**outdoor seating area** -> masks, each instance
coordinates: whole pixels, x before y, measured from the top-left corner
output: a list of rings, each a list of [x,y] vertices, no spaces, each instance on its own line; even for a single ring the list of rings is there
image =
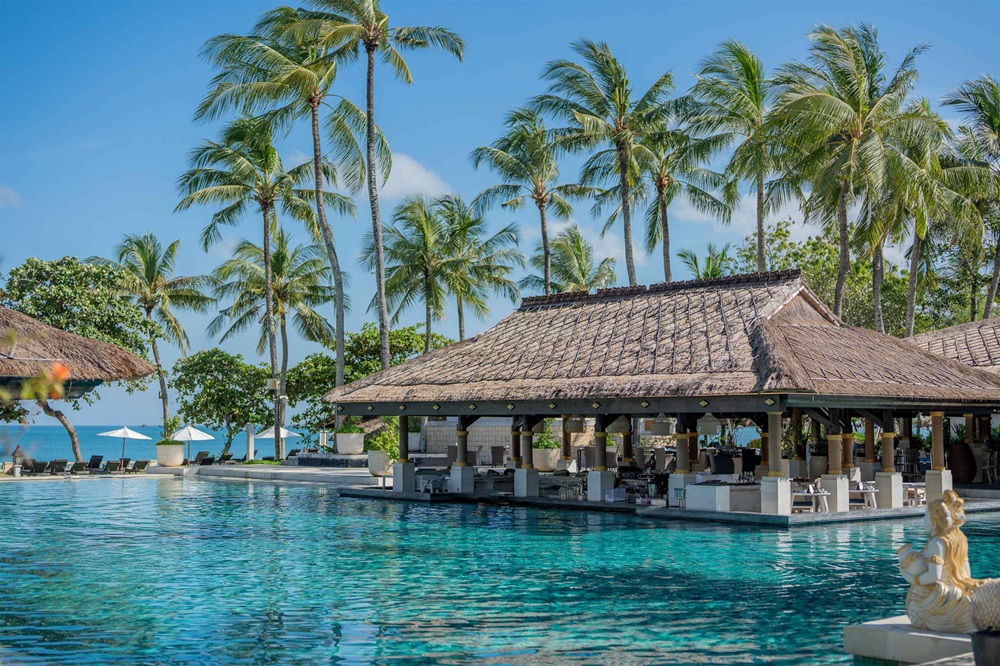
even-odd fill
[[[133,460],[126,458],[109,460],[102,467],[103,456],[92,456],[90,461],[69,463],[68,459],[57,459],[50,461],[42,461],[25,458],[18,463],[10,462],[5,462],[0,465],[0,475],[16,477],[75,476],[83,475],[117,473],[140,474],[146,472],[152,462],[148,460]]]

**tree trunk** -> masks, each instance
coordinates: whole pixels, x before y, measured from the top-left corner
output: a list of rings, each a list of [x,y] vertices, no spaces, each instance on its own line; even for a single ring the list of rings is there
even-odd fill
[[[163,431],[163,438],[165,439],[171,434],[167,432],[167,424],[169,417],[167,385],[165,374],[162,367],[155,335],[151,335],[150,340],[160,387],[160,396],[162,403]],[[147,312],[147,318],[152,321],[149,311]]]
[[[366,46],[367,58],[367,88],[366,151],[369,200],[372,218],[376,287],[376,300],[379,320],[381,369],[386,370],[390,367],[389,326],[385,287],[385,274],[383,244],[376,177],[375,150],[374,82],[375,46]]]
[[[432,319],[432,310],[429,300],[425,300],[425,338],[424,353],[430,352]]]
[[[657,187],[657,195],[661,224],[662,246],[665,282],[672,282],[672,278],[670,248],[669,225],[666,200],[664,191],[662,187]]]
[[[543,254],[544,294],[547,295],[551,294],[551,254],[547,231],[547,225],[546,202],[536,202],[540,216],[541,239]]]
[[[464,318],[464,312],[463,303],[461,297],[456,297],[459,341],[463,341],[465,339]]]
[[[850,189],[850,181],[845,179],[842,185],[838,202],[837,214],[840,252],[838,272],[835,291],[834,306],[834,315],[842,318],[843,310],[843,303],[846,281],[850,268],[849,237],[847,214],[847,200]]]
[[[272,273],[270,235],[270,210],[264,206],[263,211],[264,228],[263,239],[263,248],[265,275],[265,327],[267,332],[272,379],[276,382],[278,381],[278,358],[273,300],[273,280]],[[275,391],[274,411],[275,429],[275,437],[274,442],[276,459],[280,459],[280,452],[283,447],[278,423],[281,415],[279,392]]]
[[[632,242],[631,218],[628,198],[629,194],[627,157],[623,149],[618,148],[620,184],[619,182],[622,205],[621,209],[623,224],[626,266],[630,286],[636,286],[637,282],[635,271]]]
[[[280,318],[281,363],[278,398],[279,415],[277,421],[279,427],[283,427],[285,423],[285,401],[281,398],[287,394],[287,379],[289,352],[287,333],[286,317],[283,313]],[[286,453],[283,439],[280,455],[280,459],[284,459]]]
[[[873,250],[873,305],[875,324],[875,330],[881,333],[885,333],[885,329],[882,304],[882,288],[884,281],[884,264],[883,241],[878,239]]]
[[[71,442],[73,455],[76,462],[84,462],[80,448],[78,436],[75,428],[63,412],[55,409],[50,406],[47,399],[40,399],[35,402],[46,415],[56,419],[66,430],[69,436]]]
[[[1000,283],[1000,237],[997,240],[993,261],[992,275],[984,306],[984,313],[983,318],[988,319],[991,315],[993,304],[996,298],[998,289],[998,283]]]
[[[978,312],[978,299],[979,279],[978,266],[973,265],[973,269],[970,276],[970,321],[976,321]]]
[[[228,422],[226,425],[226,439],[220,456],[224,455],[229,452],[235,435],[235,432],[230,429]]]
[[[758,272],[762,273],[767,271],[765,247],[764,206],[764,177],[763,173],[758,173],[756,185],[757,193],[757,268]]]
[[[343,278],[335,246],[332,230],[327,220],[324,202],[321,141],[319,123],[319,98],[310,102],[312,113],[313,156],[317,220],[326,248],[331,268],[335,292],[335,351],[336,357],[335,386],[343,386],[345,369],[344,348],[345,343],[344,320],[344,299]]]
[[[914,331],[915,305],[921,243],[922,240],[915,228],[911,250],[908,285],[907,303],[905,327],[904,337],[911,337]]]

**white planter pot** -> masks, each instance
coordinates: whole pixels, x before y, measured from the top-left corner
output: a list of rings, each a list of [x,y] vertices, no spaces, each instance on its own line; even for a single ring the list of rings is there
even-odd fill
[[[355,455],[363,453],[364,445],[364,433],[337,433],[335,437],[337,453],[343,455]]]
[[[810,479],[816,479],[827,473],[828,469],[828,456],[812,455],[809,462],[809,471]]]
[[[393,471],[393,461],[385,451],[368,451],[368,466],[370,474],[377,477],[387,477],[392,475]]]
[[[557,466],[560,453],[560,449],[542,449],[532,448],[532,462],[534,469],[543,472],[554,472]]]
[[[184,459],[185,445],[156,445],[157,465],[165,467],[178,467],[182,466]]]
[[[410,432],[408,435],[408,451],[412,452],[416,452],[419,450],[420,440],[420,433],[416,433]]]

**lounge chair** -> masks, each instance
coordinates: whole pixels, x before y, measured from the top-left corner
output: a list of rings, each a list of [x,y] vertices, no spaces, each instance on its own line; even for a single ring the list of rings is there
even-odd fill
[[[73,475],[89,474],[88,464],[83,462],[74,462],[68,472]]]
[[[208,456],[201,459],[200,464],[202,466],[210,466],[214,464],[215,460],[214,456]]]
[[[31,468],[31,472],[33,475],[48,474],[48,469],[49,463],[46,461],[34,461]]]
[[[122,469],[120,460],[110,460],[105,464],[104,471],[107,473],[118,472]]]
[[[490,446],[491,452],[491,466],[496,467],[503,467],[506,463],[506,449],[503,445]]]
[[[227,464],[231,462],[233,457],[233,453],[226,453],[219,456],[218,463],[221,464]]]
[[[97,471],[101,471],[101,465],[103,461],[103,456],[97,455],[93,455],[90,459],[86,466],[86,469],[91,472]]]
[[[293,449],[287,454],[286,458],[291,458],[296,456],[300,453],[300,449]],[[221,463],[221,459],[220,457],[220,461]]]
[[[69,464],[67,459],[57,459],[50,462],[49,470],[50,474],[62,474],[66,472]]]
[[[131,462],[132,462],[132,458],[124,458],[120,460],[121,464],[121,470],[124,471],[128,469]]]
[[[209,456],[211,452],[205,451],[199,451],[196,455],[195,459],[189,463],[193,466],[201,465],[203,459]]]
[[[275,461],[275,457],[273,456],[265,456],[261,458],[261,461],[271,461],[271,462]]]
[[[466,462],[468,466],[477,466],[479,462],[479,450],[468,450],[466,456]]]
[[[132,467],[126,470],[126,472],[131,473],[145,473],[149,465],[150,460],[137,460]]]

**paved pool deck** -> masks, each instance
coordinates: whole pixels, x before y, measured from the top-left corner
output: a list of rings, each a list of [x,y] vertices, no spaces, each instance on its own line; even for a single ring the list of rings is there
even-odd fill
[[[380,483],[379,479],[371,476],[366,468],[332,468],[302,467],[279,465],[207,465],[186,467],[151,467],[148,471],[149,475],[158,476],[162,475],[204,479],[229,479],[321,484],[339,487],[343,486],[378,487]]]

